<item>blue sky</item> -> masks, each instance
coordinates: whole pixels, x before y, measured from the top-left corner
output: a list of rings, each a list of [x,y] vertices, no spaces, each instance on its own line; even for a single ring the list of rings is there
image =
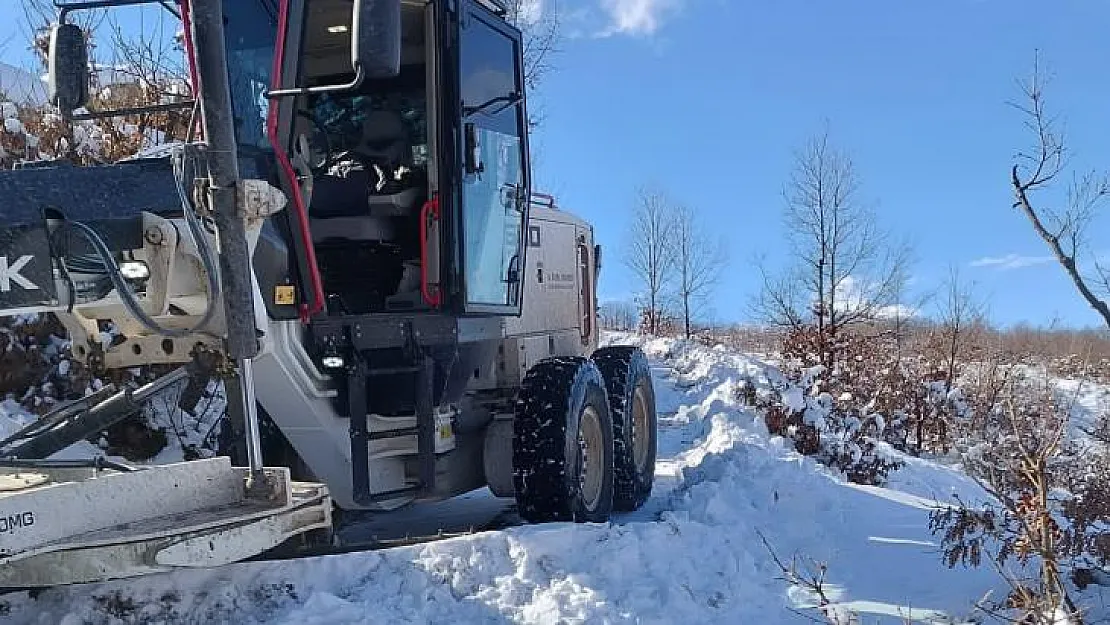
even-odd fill
[[[784,263],[781,188],[790,171],[792,152],[827,123],[834,143],[852,155],[862,180],[864,197],[874,202],[880,221],[893,233],[910,236],[916,251],[911,287],[919,293],[939,287],[953,264],[976,285],[998,323],[1097,325],[1100,319],[1083,303],[1011,202],[1007,178],[1012,156],[1028,142],[1018,114],[1005,103],[1018,95],[1014,79],[1029,72],[1036,48],[1053,73],[1049,105],[1065,116],[1075,164],[1081,169],[1110,165],[1109,109],[1110,3],[1093,1],[965,0],[902,2],[872,0],[773,0],[539,0],[542,9],[559,11],[564,40],[536,99],[545,119],[533,141],[535,174],[540,189],[556,194],[562,206],[591,220],[607,253],[600,292],[604,298],[628,298],[637,287],[620,259],[637,187],[651,184],[699,212],[708,225],[727,240],[730,262],[712,306],[714,320],[745,320],[745,307],[759,286],[751,258],[764,253],[773,264]],[[19,60],[22,50],[19,20],[0,20],[2,60]],[[1091,233],[1096,247],[1110,252],[1110,219],[1102,219]]]
[[[637,287],[618,261],[636,188],[644,183],[663,187],[676,199],[693,207],[728,240],[731,260],[713,307],[717,320],[742,320],[759,278],[750,261],[757,252],[782,263],[781,188],[789,173],[793,151],[828,121],[833,141],[854,157],[866,196],[875,202],[880,221],[897,234],[910,236],[916,251],[911,287],[919,292],[939,286],[953,264],[980,289],[998,323],[1098,325],[1099,317],[1084,304],[1019,213],[1011,207],[1008,173],[1013,153],[1027,144],[1020,117],[1005,102],[1018,96],[1014,79],[1029,72],[1037,48],[1054,73],[1049,104],[1065,116],[1077,167],[1110,167],[1109,84],[1105,60],[1110,57],[1110,3],[1069,0],[1049,3],[1020,0],[947,0],[939,2],[883,2],[872,0],[742,2],[722,0],[559,0],[567,39],[541,92],[545,121],[536,140],[538,182],[556,194],[564,206],[592,220],[609,255],[600,291],[605,298],[624,298]],[[1110,220],[1103,219],[1092,232],[1095,243],[1110,248]]]

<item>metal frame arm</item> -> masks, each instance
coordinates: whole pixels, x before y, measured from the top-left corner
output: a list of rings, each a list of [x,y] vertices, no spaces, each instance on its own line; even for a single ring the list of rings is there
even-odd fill
[[[365,73],[361,65],[355,68],[355,75],[352,81],[344,84],[334,85],[327,85],[311,87],[302,87],[268,91],[265,96],[272,99],[283,97],[335,92],[353,90],[359,88],[365,80]]]
[[[165,0],[86,0],[74,2],[61,2],[58,0],[54,0],[53,5],[59,9],[59,22],[64,23],[66,15],[70,12],[78,10],[93,10],[97,9],[145,4],[158,4],[178,17],[181,16],[168,5]]]

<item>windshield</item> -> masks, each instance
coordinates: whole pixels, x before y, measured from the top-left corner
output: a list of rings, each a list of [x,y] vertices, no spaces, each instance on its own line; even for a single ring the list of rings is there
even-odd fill
[[[224,3],[226,43],[229,81],[237,140],[240,147],[269,149],[270,145],[266,133],[266,121],[269,103],[265,95],[270,86],[277,25],[277,15],[273,0],[236,0]]]

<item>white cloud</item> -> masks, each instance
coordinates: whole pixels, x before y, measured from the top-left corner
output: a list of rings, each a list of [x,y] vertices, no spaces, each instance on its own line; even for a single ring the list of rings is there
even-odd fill
[[[836,311],[843,313],[850,313],[865,312],[881,319],[908,318],[916,317],[920,313],[918,309],[902,304],[893,304],[882,306],[875,306],[879,285],[851,276],[844,276],[837,286],[836,299],[833,305]]]
[[[992,267],[1002,270],[1008,270],[1017,269],[1050,263],[1054,261],[1053,256],[1024,256],[1012,253],[1001,257],[986,257],[975,260],[969,264],[973,267]]]
[[[880,319],[907,319],[917,317],[920,312],[917,308],[903,305],[893,305],[889,306],[881,307],[875,311],[875,316]]]
[[[680,0],[600,0],[600,8],[605,14],[608,22],[604,28],[598,35],[603,37],[619,34],[638,36],[651,36],[660,28],[665,18],[679,7]]]
[[[534,25],[540,22],[544,14],[545,4],[544,0],[521,0],[518,10],[518,19],[521,24],[527,26]]]

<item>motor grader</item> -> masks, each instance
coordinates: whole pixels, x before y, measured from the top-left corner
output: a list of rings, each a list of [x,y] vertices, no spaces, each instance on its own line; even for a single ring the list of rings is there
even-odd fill
[[[0,588],[97,581],[244,560],[309,537],[327,536],[338,510],[384,513],[421,501],[441,500],[486,487],[497,497],[514,498],[519,516],[527,522],[601,522],[642,505],[651,491],[656,451],[655,401],[647,361],[635,347],[599,347],[596,288],[601,262],[592,227],[531,188],[522,36],[497,0],[56,0],[59,15],[49,41],[49,100],[69,125],[145,112],[178,111],[190,116],[184,139],[112,164],[78,167],[61,160],[24,163],[0,177],[0,315],[55,314],[68,331],[73,356],[97,372],[152,366],[169,371],[145,386],[113,385],[57,408],[0,443]],[[156,2],[181,20],[192,98],[118,111],[89,110],[89,54],[74,12]],[[228,403],[215,456],[165,465],[135,465],[104,458],[56,460],[56,453],[117,423],[172,386],[180,391],[182,409],[191,410],[205,391],[222,387]]]

